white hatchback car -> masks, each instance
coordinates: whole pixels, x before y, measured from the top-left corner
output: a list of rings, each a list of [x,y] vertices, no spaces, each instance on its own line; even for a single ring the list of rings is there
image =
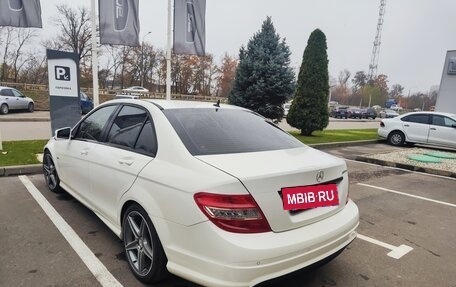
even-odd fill
[[[129,87],[122,90],[123,92],[128,93],[140,93],[138,94],[144,93],[148,93],[149,91],[149,90],[143,87],[139,86],[131,86],[133,87]]]
[[[399,146],[405,143],[417,143],[444,146],[456,148],[456,115],[454,114],[437,112],[413,112],[389,119],[383,119],[380,123],[380,127],[378,130],[378,135],[382,138],[386,139],[392,145]]]
[[[11,110],[26,110],[29,112],[34,112],[34,102],[31,98],[27,97],[17,90],[13,88],[0,86],[0,114],[7,114]]]
[[[89,208],[122,239],[131,270],[138,279],[145,282],[156,282],[162,279],[167,271],[203,285],[214,286],[250,286],[292,272],[318,262],[326,262],[337,256],[355,238],[359,219],[358,207],[348,198],[348,177],[346,163],[341,159],[308,147],[264,118],[249,110],[229,105],[195,102],[156,100],[132,100],[122,99],[104,103],[84,117],[73,129],[67,128],[58,130],[45,147],[43,168],[46,182],[51,192],[65,190]]]

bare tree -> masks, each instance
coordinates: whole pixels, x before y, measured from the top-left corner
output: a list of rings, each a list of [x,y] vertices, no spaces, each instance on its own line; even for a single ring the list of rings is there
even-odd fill
[[[160,55],[159,51],[155,49],[152,45],[144,44],[141,50],[141,63],[142,61],[141,70],[141,81],[145,86],[150,88],[153,83],[153,78],[156,71],[159,65],[159,59]]]
[[[64,4],[56,5],[59,15],[53,22],[60,28],[60,33],[57,37],[57,44],[66,49],[78,54],[79,60],[82,60],[91,53],[91,33],[90,14],[88,8],[82,7],[74,9]]]
[[[17,82],[20,71],[25,64],[32,59],[32,54],[26,55],[23,51],[24,47],[36,36],[36,30],[30,29],[17,29],[17,45],[15,46],[15,50],[12,54],[12,60],[13,60],[11,65],[13,69],[14,77],[14,82]]]
[[[126,82],[131,82],[131,76],[129,73],[127,76],[127,74],[129,67],[128,63],[130,56],[132,53],[133,47],[127,46],[122,46],[121,50],[120,51],[120,55],[119,55],[121,60],[120,65],[121,72],[120,77],[120,84],[121,88],[124,88]]]
[[[351,74],[347,69],[345,69],[339,73],[338,82],[339,80],[339,85],[346,87],[348,79],[350,78]]]
[[[4,37],[0,37],[4,39],[4,46],[2,63],[1,68],[0,81],[3,81],[7,80],[9,71],[9,66],[7,62],[10,55],[10,49],[14,38],[13,36],[14,28],[10,27],[5,28],[6,36]]]
[[[37,54],[35,53],[30,55],[28,60],[24,67],[23,72],[20,73],[20,80],[21,82],[37,84],[47,84],[48,79],[47,76],[47,67],[46,56],[43,54]]]

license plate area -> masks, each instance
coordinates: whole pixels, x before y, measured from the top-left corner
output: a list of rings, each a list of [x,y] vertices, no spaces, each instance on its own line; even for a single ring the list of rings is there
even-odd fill
[[[280,192],[282,198],[283,206],[284,210],[287,210],[293,213],[314,208],[324,207],[335,206],[339,205],[339,199],[337,187],[337,184],[333,183],[326,184],[322,184],[318,185],[306,186],[290,187],[282,188]]]

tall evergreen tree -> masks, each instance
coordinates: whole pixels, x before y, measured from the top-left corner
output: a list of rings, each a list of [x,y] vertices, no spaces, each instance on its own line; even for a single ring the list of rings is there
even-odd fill
[[[294,77],[294,73],[290,65],[290,51],[284,40],[276,32],[270,16],[263,22],[261,30],[254,35],[248,42],[247,48],[241,47],[239,55],[239,64],[236,71],[236,75],[234,85],[229,97],[229,103],[250,109],[270,119],[281,119],[283,116],[283,105],[287,99],[291,97],[295,87]]]
[[[298,78],[298,82],[293,101],[288,114],[287,119],[288,124],[296,128],[301,130],[301,135],[310,136],[313,131],[325,129],[329,122],[328,107],[329,81],[326,36],[320,29],[315,29],[310,36],[304,54]]]

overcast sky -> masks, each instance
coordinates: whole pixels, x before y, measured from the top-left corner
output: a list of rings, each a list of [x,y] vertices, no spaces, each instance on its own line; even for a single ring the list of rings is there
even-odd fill
[[[254,33],[258,31],[267,16],[271,16],[277,32],[284,37],[292,52],[291,60],[293,67],[299,68],[309,35],[315,29],[319,27],[327,36],[330,76],[337,78],[340,71],[347,69],[354,75],[358,70],[368,71],[378,20],[379,0],[207,0],[206,23],[206,52],[213,54],[219,62],[225,52],[233,56],[238,56],[239,48],[247,43]],[[378,68],[378,74],[383,73],[389,76],[389,86],[398,83],[405,87],[404,93],[421,91],[428,92],[431,86],[440,84],[446,51],[456,49],[456,0],[387,0]],[[167,10],[167,0],[139,0],[140,11],[141,39],[148,32],[152,33],[144,38],[156,47],[165,48],[166,40]],[[44,32],[52,30],[51,17],[55,17],[57,12],[55,8],[56,3],[65,3],[72,7],[85,6],[90,7],[90,0],[43,0],[41,3]]]

